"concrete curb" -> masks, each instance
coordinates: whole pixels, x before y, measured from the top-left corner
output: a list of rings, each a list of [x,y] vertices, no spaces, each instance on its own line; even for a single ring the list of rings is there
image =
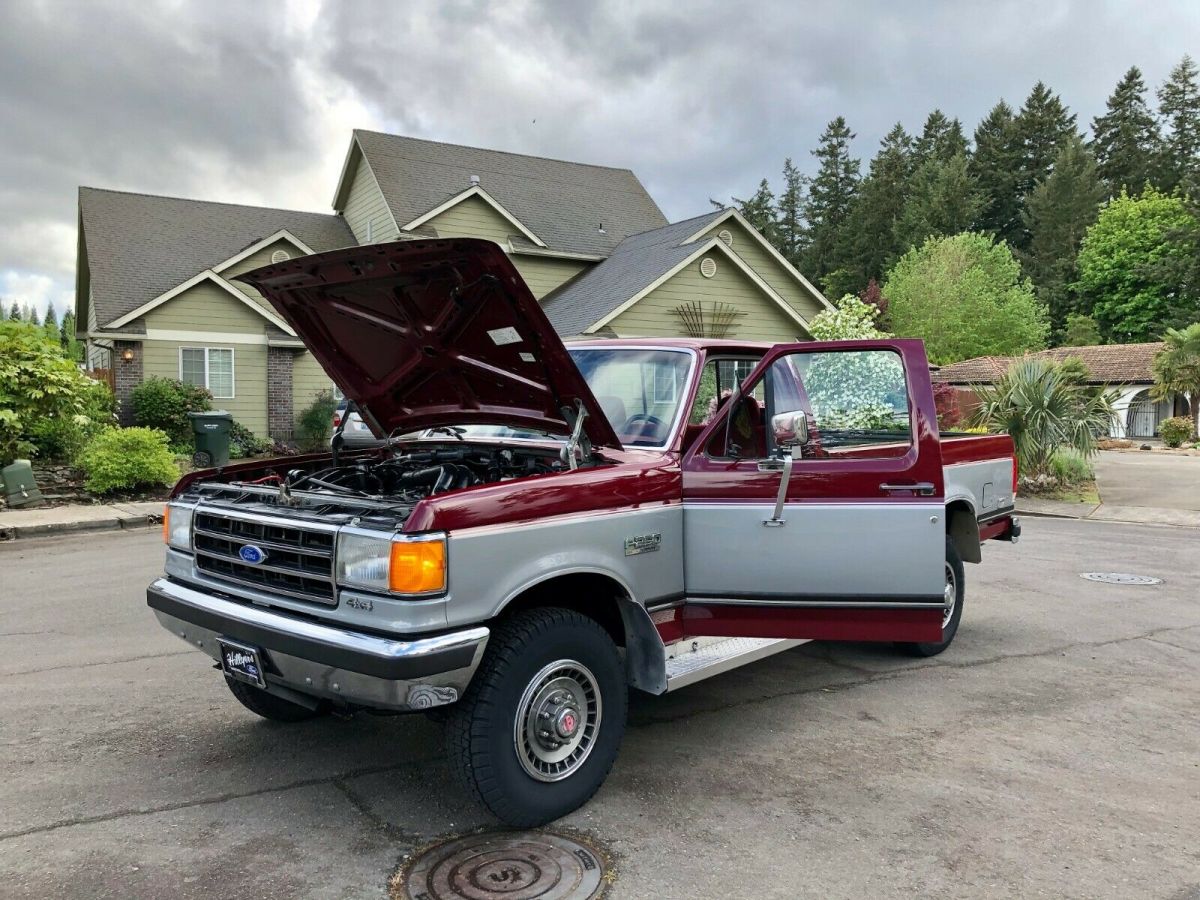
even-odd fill
[[[123,529],[132,530],[154,526],[162,522],[161,503],[131,503],[96,506],[73,506],[27,510],[13,510],[0,514],[0,541],[4,541],[61,534]]]

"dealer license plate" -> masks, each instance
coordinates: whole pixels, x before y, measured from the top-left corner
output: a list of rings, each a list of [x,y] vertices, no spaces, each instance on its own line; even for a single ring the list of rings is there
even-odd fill
[[[261,657],[261,652],[256,648],[223,639],[218,639],[221,655],[221,664],[224,672],[234,678],[261,687],[265,687]]]

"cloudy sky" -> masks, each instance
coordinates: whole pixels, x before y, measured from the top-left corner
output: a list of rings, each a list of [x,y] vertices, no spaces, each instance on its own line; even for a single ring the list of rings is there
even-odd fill
[[[1001,96],[1017,107],[1037,79],[1045,80],[1087,124],[1129,65],[1139,65],[1153,89],[1185,52],[1200,57],[1200,3],[1042,0],[729,3],[704,1],[372,2],[345,0],[277,2],[51,2],[0,0],[0,299],[66,308],[73,303],[77,186],[81,185],[327,212],[352,127],[633,168],[672,220],[703,212],[709,197],[745,196],[763,175],[774,177],[787,155],[811,170],[810,151],[826,121],[841,113],[857,133],[856,154],[868,160],[882,134],[898,119],[914,131],[935,105],[971,128]]]

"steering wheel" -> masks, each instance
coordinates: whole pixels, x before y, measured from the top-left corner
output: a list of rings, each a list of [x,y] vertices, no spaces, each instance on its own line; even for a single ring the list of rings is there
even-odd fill
[[[661,430],[665,428],[665,424],[658,418],[652,415],[646,414],[636,414],[629,417],[623,425],[621,431],[626,435],[631,434],[639,423],[644,423],[653,426],[654,430],[654,436],[657,437]],[[644,435],[645,429],[640,430]]]

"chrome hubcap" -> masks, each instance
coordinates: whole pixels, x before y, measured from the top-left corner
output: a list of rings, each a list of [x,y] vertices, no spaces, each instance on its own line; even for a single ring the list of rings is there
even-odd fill
[[[955,574],[951,564],[945,563],[945,579],[944,600],[945,606],[942,625],[943,629],[948,626],[953,615],[957,599],[957,587]]]
[[[574,660],[558,660],[544,667],[531,679],[518,704],[513,733],[516,753],[525,771],[539,781],[557,781],[569,776],[583,764],[594,745],[601,719],[602,703],[596,679],[587,667]]]

